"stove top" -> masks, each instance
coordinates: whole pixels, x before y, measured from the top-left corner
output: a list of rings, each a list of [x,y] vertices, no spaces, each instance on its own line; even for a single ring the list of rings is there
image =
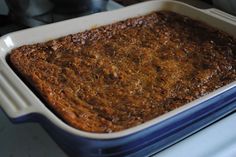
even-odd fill
[[[50,11],[44,14],[32,17],[28,17],[26,16],[20,19],[19,16],[11,12],[9,12],[7,7],[3,0],[0,0],[0,36],[1,36],[8,33],[24,29],[37,26],[56,22],[69,19],[78,17],[95,13],[104,11],[111,10],[122,7],[122,6],[112,0],[108,1],[107,7],[103,10],[94,8],[90,10],[84,12],[72,13],[62,13],[57,9],[53,9]]]

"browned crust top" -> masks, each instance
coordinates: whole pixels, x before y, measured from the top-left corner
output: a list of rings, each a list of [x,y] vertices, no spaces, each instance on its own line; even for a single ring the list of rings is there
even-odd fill
[[[235,65],[236,40],[232,37],[213,28],[209,27],[202,23],[172,12],[162,11],[143,16],[130,19],[124,21],[56,39],[43,43],[22,46],[13,50],[10,56],[10,61],[13,66],[40,94],[48,107],[52,109],[55,113],[67,123],[74,127],[85,131],[94,132],[113,132],[132,127],[159,116],[165,113],[181,106],[235,80],[236,76]]]

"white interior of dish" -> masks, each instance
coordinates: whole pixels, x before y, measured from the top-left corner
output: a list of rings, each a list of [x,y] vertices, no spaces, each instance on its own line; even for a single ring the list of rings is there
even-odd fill
[[[6,55],[13,49],[22,45],[43,42],[70,34],[84,31],[96,27],[109,24],[129,18],[145,15],[154,11],[165,10],[173,11],[180,14],[189,16],[190,17],[204,22],[210,25],[226,32],[236,37],[236,19],[229,15],[222,12],[219,12],[213,9],[203,10],[196,8],[180,2],[165,0],[160,0],[158,1],[151,1],[138,4],[112,11],[100,13],[78,18],[56,23],[20,31],[3,36],[0,40],[0,101],[1,99],[0,105],[10,118],[15,118],[32,113],[38,113],[43,115],[49,119],[50,121],[64,130],[75,135],[96,139],[110,139],[117,138],[128,135],[149,127],[183,111],[199,104],[231,88],[235,87],[236,83],[234,82],[188,104],[154,119],[132,128],[113,133],[104,133],[100,134],[96,133],[91,133],[78,130],[71,127],[58,118],[48,109],[45,106],[23,82],[18,77],[12,70],[6,62]]]

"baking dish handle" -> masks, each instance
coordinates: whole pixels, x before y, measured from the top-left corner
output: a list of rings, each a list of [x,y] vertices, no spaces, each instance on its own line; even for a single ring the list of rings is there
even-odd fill
[[[15,75],[13,71],[1,60],[0,61],[0,106],[3,110],[12,120],[16,120],[19,119],[24,116],[28,115],[32,113],[35,113],[40,111],[38,107],[36,106],[37,102],[32,102],[36,100],[30,98],[34,96],[27,88],[24,84],[21,83],[19,78],[14,76]]]
[[[212,8],[205,10],[210,14],[214,16],[216,16],[221,19],[230,23],[232,23],[236,24],[236,16],[234,16],[230,14],[227,13],[215,8]]]

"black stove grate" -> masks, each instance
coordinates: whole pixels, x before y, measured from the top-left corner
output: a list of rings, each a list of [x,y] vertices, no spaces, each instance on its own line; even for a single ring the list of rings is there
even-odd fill
[[[13,32],[19,30],[25,29],[31,27],[52,23],[65,20],[82,16],[91,14],[108,10],[107,8],[108,8],[114,5],[114,2],[110,1],[109,2],[106,8],[102,10],[95,7],[92,9],[84,12],[64,13],[59,10],[56,7],[50,11],[46,13],[36,16],[31,17],[27,16],[21,16],[15,13],[10,11],[7,15],[3,15],[2,10],[0,5],[0,36],[2,36],[8,33]]]

